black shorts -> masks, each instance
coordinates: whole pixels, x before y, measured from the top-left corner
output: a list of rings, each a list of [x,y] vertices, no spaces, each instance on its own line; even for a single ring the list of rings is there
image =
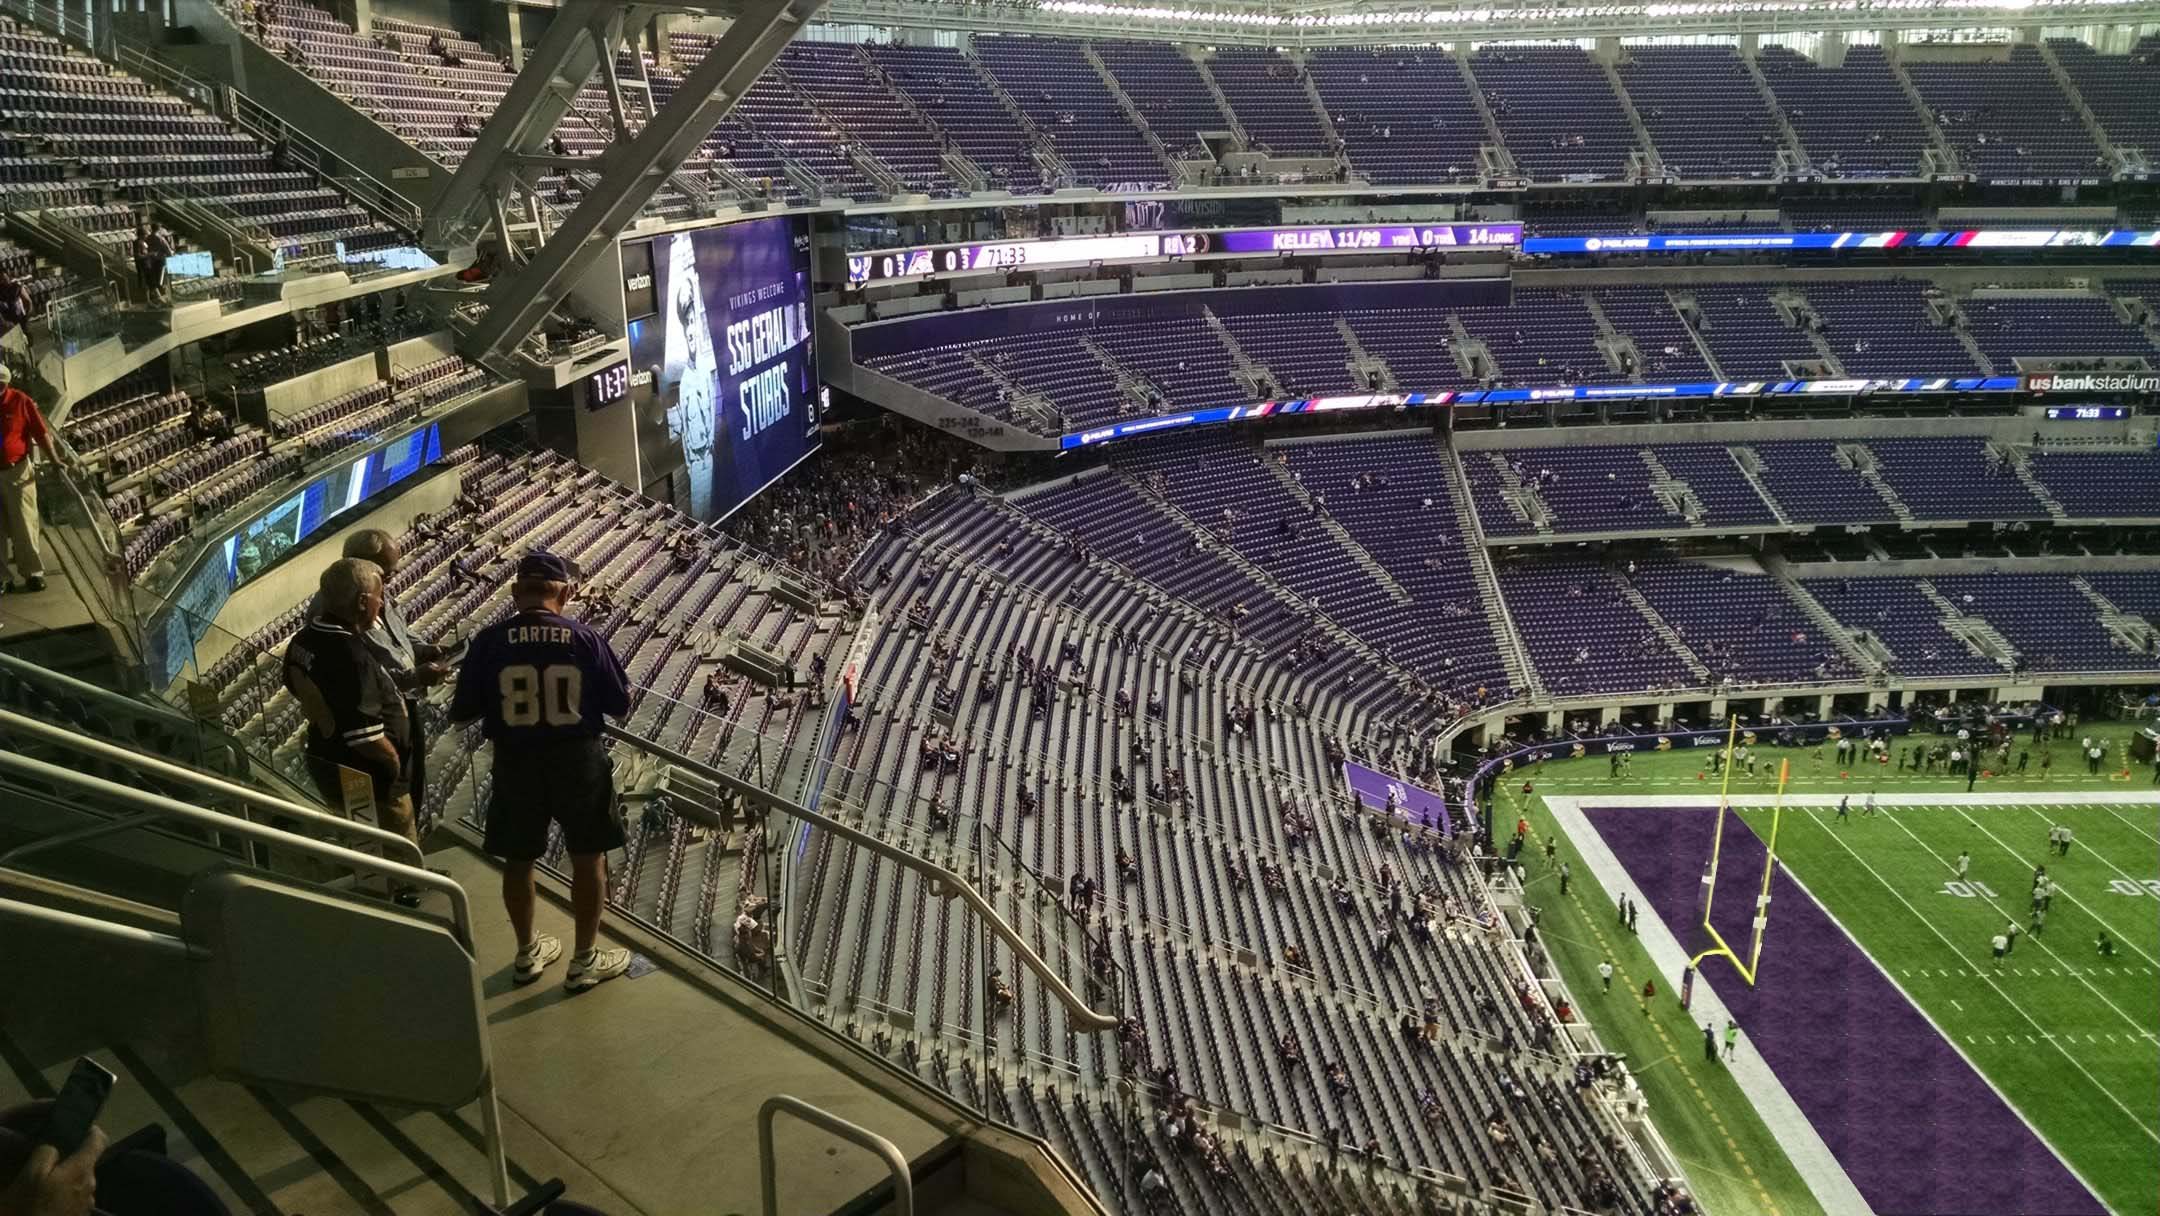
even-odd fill
[[[599,854],[622,846],[626,839],[616,808],[611,759],[597,739],[552,744],[538,747],[495,744],[492,791],[490,795],[483,848],[491,855],[510,861],[535,861],[547,852],[547,829],[550,821],[561,825],[567,851],[574,855]]]

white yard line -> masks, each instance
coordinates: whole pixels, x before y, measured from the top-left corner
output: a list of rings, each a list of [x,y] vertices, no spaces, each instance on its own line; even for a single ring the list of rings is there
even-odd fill
[[[2034,794],[2042,795],[2044,801],[2065,805],[2132,805],[2150,807],[2156,803],[2156,796],[2147,792],[2102,791],[2076,794],[2066,799],[2055,795],[2060,792],[2043,790],[2022,792],[1926,793],[1897,795],[1898,804],[1910,806],[2021,806],[2034,804]],[[1689,808],[1713,805],[1717,799],[1713,790],[1683,795],[1572,795],[1568,798],[1579,807],[1612,806],[1660,808]],[[1783,804],[1788,807],[1835,807],[1842,793],[1786,794]],[[1777,803],[1774,793],[1733,795],[1729,801],[1737,808],[1766,808]]]
[[[1827,1216],[1871,1216],[1872,1210],[1812,1124],[1758,1052],[1747,1052],[1726,1066]],[[1557,823],[1575,845],[1587,869],[1613,899],[1625,893],[1639,905],[1648,905],[1644,894],[1578,808],[1578,798],[1546,796],[1545,804]],[[1654,913],[1639,922],[1638,939],[1672,992],[1690,957],[1661,917]],[[1695,986],[1689,1014],[1730,1021],[1731,1015],[1705,978]],[[1639,800],[1623,797],[1611,800],[1635,806]]]
[[[2062,896],[2085,911],[2117,937],[2121,946],[2145,959],[2147,963],[2160,963],[2125,937],[2105,919],[2069,892],[2067,888],[2061,892]],[[2033,868],[2033,863],[1961,809],[1958,813],[2003,850],[2028,868]],[[2124,877],[2129,877],[2095,850],[2088,850],[2092,855],[2100,857],[2103,863]]]
[[[1941,930],[1859,854],[1817,817],[1803,812],[1800,817],[1820,829],[1843,849],[1917,919],[1924,924],[1956,955],[1962,958],[1964,953]],[[2138,1116],[2088,1071],[2080,1060],[2049,1036],[2045,1040],[2149,1138],[2160,1145],[2160,1133]],[[2045,1029],[2008,995],[1990,975],[1983,970],[1980,975],[2005,1003],[2029,1024],[2037,1034],[2046,1035]]]
[[[2116,812],[2110,807],[2105,808],[2110,815],[2133,830],[2160,845],[2160,836],[2139,826],[2138,824]],[[2155,799],[2160,799],[2160,795],[2155,795]]]
[[[1596,806],[1687,808],[1715,805],[1714,795],[1700,793],[1690,796],[1603,796],[1560,799],[1548,796],[1546,801],[1566,823],[1585,859],[1603,883],[1611,879],[1596,869],[1601,862],[1619,872],[1618,887],[1635,892],[1639,902],[1640,895],[1581,812],[1582,808]],[[2006,1109],[2020,1119],[2097,1201],[2102,1193],[2032,1124],[1987,1073],[1978,1067],[1969,1054],[1860,942],[1843,922],[1825,910],[1826,917],[1863,957],[1867,959],[2000,1100]],[[2027,801],[2024,794],[1927,795],[1901,795],[1901,804],[1945,805],[1954,803],[2003,804]],[[2107,792],[2078,795],[2076,805],[2151,804],[2150,796]],[[1834,806],[1839,795],[1788,795],[1784,804],[1788,806]],[[1729,799],[1735,807],[1766,807],[1775,803],[1775,795],[1741,795]],[[1830,1208],[1816,1179],[1795,1154],[1793,1161],[1825,1207]],[[1684,966],[1685,957],[1660,922],[1656,925],[1664,947]],[[1814,896],[1803,880],[1788,867],[1784,872],[1805,895],[1822,907],[1822,901]],[[1821,1141],[1796,1109],[1793,1116],[1801,1120],[1809,1143],[1820,1147]],[[1661,966],[1668,965],[1647,931],[1643,940]],[[1764,1110],[1764,1097],[1743,1086],[1760,1111]],[[1851,1182],[1833,1160],[1830,1167],[1848,1188]],[[1706,995],[1715,1000],[1708,984],[1697,986],[1697,1000]],[[1992,1033],[1979,1037],[1991,1045],[1998,1041]],[[1790,1098],[1779,1085],[1777,1095],[1790,1105]],[[1565,804],[1565,816],[1560,816],[1556,804]],[[2107,1040],[2116,1041],[2111,1031]]]
[[[2054,950],[2044,937],[2026,933],[2024,937],[2031,945],[2037,947],[2068,968],[2074,977],[2119,1016],[2137,1030],[2144,1030],[2144,1024],[2118,1006],[2079,972],[2074,964]],[[1940,864],[1948,866],[1948,862],[1925,841],[1903,824],[1895,813],[1885,813],[1881,817],[1891,822]],[[1991,903],[1998,913],[2014,922],[2018,919],[2014,914],[2004,912],[2000,905]]]

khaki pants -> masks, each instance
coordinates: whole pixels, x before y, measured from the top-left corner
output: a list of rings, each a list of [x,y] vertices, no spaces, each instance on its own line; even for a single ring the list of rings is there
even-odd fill
[[[33,459],[27,456],[13,465],[0,468],[0,526],[5,529],[6,552],[0,555],[0,580],[10,581],[42,576],[44,572],[39,549],[40,523],[36,495],[36,482]]]

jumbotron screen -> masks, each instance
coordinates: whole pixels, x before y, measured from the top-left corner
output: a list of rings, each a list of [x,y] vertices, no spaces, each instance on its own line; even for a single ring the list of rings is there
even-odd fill
[[[651,244],[655,315],[630,324],[633,370],[651,374],[655,405],[663,412],[671,446],[679,444],[692,516],[705,520],[723,518],[816,449],[823,405],[812,344],[809,234],[802,217],[776,217],[653,237]]]

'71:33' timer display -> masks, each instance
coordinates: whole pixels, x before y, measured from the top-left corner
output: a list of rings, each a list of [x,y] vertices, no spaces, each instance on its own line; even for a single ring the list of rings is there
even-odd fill
[[[621,400],[627,396],[630,379],[629,365],[627,361],[614,364],[591,374],[584,380],[585,404],[588,409],[597,409]]]

